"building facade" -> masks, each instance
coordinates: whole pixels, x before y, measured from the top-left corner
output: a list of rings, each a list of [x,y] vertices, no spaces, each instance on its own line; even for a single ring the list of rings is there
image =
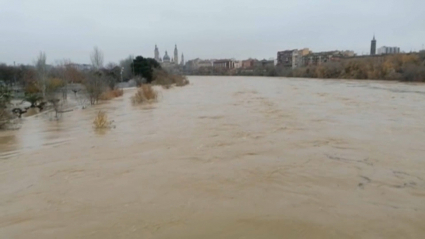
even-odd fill
[[[237,69],[241,68],[242,66],[242,61],[234,61],[234,68]]]
[[[260,61],[258,61],[258,65],[262,67],[274,67],[275,63],[275,61],[273,60],[268,60],[264,59]]]
[[[201,60],[198,62],[198,66],[199,68],[204,67],[204,68],[207,67],[213,67],[213,62],[215,61],[211,60]]]
[[[215,68],[230,69],[234,69],[234,61],[232,60],[224,59],[222,60],[217,60],[213,62],[213,67]]]
[[[277,54],[277,65],[288,68],[296,68],[302,66],[302,61],[303,57],[311,53],[311,51],[307,48],[303,48],[305,49],[296,49],[292,50],[280,51]]]
[[[190,60],[186,62],[185,67],[186,65],[187,70],[193,71],[198,69],[199,68],[199,64],[198,64],[200,60],[199,58],[191,60]]]
[[[309,54],[312,52],[308,49],[310,48],[304,48],[299,50],[298,49],[298,53],[300,56],[304,56]]]
[[[279,66],[286,67],[293,67],[293,55],[296,50],[286,50],[284,51],[279,51],[277,54],[277,61]]]
[[[192,60],[190,60],[186,63],[186,67],[191,70],[198,70],[200,68],[209,68],[213,67],[213,60],[202,60],[198,58]]]
[[[342,51],[329,51],[327,52],[323,52],[311,53],[307,55],[302,57],[302,66],[319,65],[329,62],[334,62],[339,61],[344,58],[349,57]]]
[[[242,68],[247,69],[254,68],[256,64],[257,60],[255,59],[251,59],[252,58],[242,61]]]
[[[342,51],[342,54],[346,57],[352,57],[356,56],[355,52],[350,50],[345,50],[347,51]]]
[[[400,53],[400,48],[398,47],[391,47],[383,46],[378,49],[378,54],[396,54]]]

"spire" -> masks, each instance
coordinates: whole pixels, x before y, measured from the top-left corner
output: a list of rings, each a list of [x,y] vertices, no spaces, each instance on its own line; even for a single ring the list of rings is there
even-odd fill
[[[174,62],[177,66],[179,64],[178,57],[178,53],[177,44],[175,44],[174,55]]]
[[[184,55],[182,52],[181,59],[181,63],[180,63],[183,67],[185,63],[184,59]]]
[[[159,61],[160,59],[159,50],[156,44],[155,43],[155,47],[154,54],[155,60]]]

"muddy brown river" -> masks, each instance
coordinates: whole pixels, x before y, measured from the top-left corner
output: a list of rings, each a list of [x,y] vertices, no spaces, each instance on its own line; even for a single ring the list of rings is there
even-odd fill
[[[425,238],[425,85],[371,81],[318,80],[250,77],[190,77],[191,85],[167,90],[159,89],[161,96],[157,104],[133,106],[129,99],[135,89],[127,89],[123,97],[86,109],[65,113],[60,121],[50,120],[48,114],[24,118],[21,130],[0,132],[0,238],[13,239],[87,238],[92,239],[141,238],[229,239],[248,238]],[[116,127],[105,131],[96,131],[91,127],[94,117],[99,109],[105,110]]]

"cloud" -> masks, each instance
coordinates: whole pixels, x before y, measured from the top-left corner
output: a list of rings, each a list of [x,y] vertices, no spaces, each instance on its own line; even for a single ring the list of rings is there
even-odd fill
[[[387,45],[400,46],[404,51],[419,50],[425,42],[425,15],[421,13],[425,5],[424,0],[376,0],[372,1],[358,0],[332,1],[328,0],[265,0],[261,1],[221,0],[210,1],[188,0],[171,1],[161,0],[102,0],[84,0],[64,1],[42,0],[35,1],[13,0],[0,0],[0,31],[3,35],[0,39],[0,62],[13,63],[31,63],[39,51],[45,51],[49,62],[65,58],[81,63],[89,63],[89,53],[95,45],[103,50],[107,62],[116,62],[131,54],[152,57],[155,44],[159,46],[162,56],[166,50],[173,51],[174,44],[178,44],[180,52],[184,52],[186,59],[197,58],[235,58],[242,59],[250,57],[263,58],[274,57],[279,50],[308,47],[314,51],[336,50],[354,50],[358,53],[368,52],[372,35],[376,34],[378,46]]]

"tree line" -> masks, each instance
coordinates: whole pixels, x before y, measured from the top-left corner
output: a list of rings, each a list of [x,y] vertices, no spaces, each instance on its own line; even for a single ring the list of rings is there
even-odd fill
[[[20,65],[16,66],[3,64],[0,64],[0,84],[6,87],[18,86],[22,89],[26,96],[36,94],[44,98],[50,97],[52,93],[57,93],[58,90],[64,87],[68,84],[81,84],[85,86],[91,98],[91,103],[96,103],[99,94],[107,89],[114,89],[119,82],[126,82],[138,76],[148,83],[152,82],[154,69],[161,69],[160,64],[153,59],[140,56],[134,58],[130,56],[122,60],[117,64],[112,62],[104,66],[104,57],[103,52],[96,46],[90,55],[91,69],[80,69],[69,60],[65,60],[57,61],[55,65],[49,65],[46,63],[47,57],[45,53],[41,52],[37,57],[33,65]]]
[[[305,78],[322,78],[345,79],[364,79],[385,80],[404,81],[425,82],[425,51],[419,53],[386,55],[374,57],[355,58],[341,59],[337,61],[332,61],[316,65],[294,68],[295,69],[278,66],[258,66],[248,69],[228,69],[208,67],[201,67],[197,69],[186,69],[186,74],[195,75],[229,75],[262,76],[304,77]]]
[[[29,108],[38,108],[42,110],[44,106],[48,105],[56,109],[58,103],[67,99],[68,93],[73,92],[73,94],[81,96],[91,104],[95,104],[104,98],[105,92],[113,91],[117,89],[117,84],[121,82],[127,82],[133,78],[138,86],[144,83],[151,83],[154,79],[154,71],[162,71],[160,64],[151,58],[145,58],[141,56],[134,57],[130,56],[116,63],[109,63],[105,65],[103,52],[99,48],[95,47],[90,55],[91,67],[88,69],[81,69],[69,60],[64,60],[56,61],[56,65],[47,65],[47,55],[42,51],[36,58],[33,65],[13,65],[0,64],[0,127],[10,116],[11,99],[18,97],[30,103]]]

